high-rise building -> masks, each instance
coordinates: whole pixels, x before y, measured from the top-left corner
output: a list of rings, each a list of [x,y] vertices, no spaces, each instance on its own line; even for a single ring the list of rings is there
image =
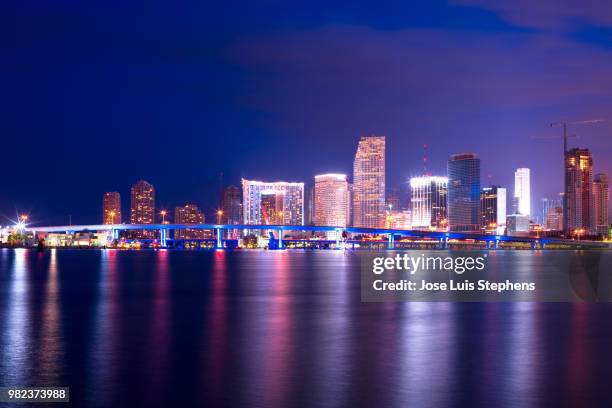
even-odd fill
[[[480,212],[481,216],[481,228],[487,233],[500,234],[504,234],[506,226],[506,200],[506,189],[496,186],[482,188],[480,199],[481,208]]]
[[[153,185],[144,180],[140,180],[131,186],[131,197],[130,220],[130,224],[155,224],[155,190]],[[139,238],[152,238],[156,235],[154,231],[137,231],[134,235]]]
[[[469,153],[453,155],[448,162],[448,220],[451,231],[478,231],[480,228],[480,219],[479,215],[480,205],[480,161],[475,154]]]
[[[527,235],[529,232],[529,216],[520,214],[511,214],[507,216],[506,223],[506,231],[507,235]]]
[[[413,228],[420,229],[439,228],[444,229],[448,226],[447,205],[447,197],[448,177],[426,176],[421,177],[414,177],[410,179],[411,196],[410,200],[411,204],[411,223]]]
[[[122,217],[121,208],[121,201],[119,192],[106,192],[103,194],[102,217],[102,224],[121,224]]]
[[[398,212],[402,210],[399,189],[397,188],[389,188],[386,194],[386,206],[388,211]]]
[[[304,225],[304,183],[284,182],[267,182],[242,179],[243,195],[243,216],[244,224],[251,225],[279,224],[290,225]],[[274,214],[270,214],[273,210]]]
[[[344,227],[348,225],[349,213],[349,198],[347,178],[346,174],[325,174],[315,176],[314,194],[315,208],[314,224],[322,226],[335,226]]]
[[[239,187],[231,185],[223,189],[222,204],[222,223],[227,224],[234,225],[242,223],[242,193]]]
[[[380,228],[385,226],[385,136],[361,136],[354,160],[353,169],[353,223],[355,227],[376,228]]]
[[[205,220],[204,214],[199,210],[197,205],[188,203],[183,206],[179,206],[175,208],[174,219],[174,224],[203,224]],[[202,229],[187,228],[183,229],[175,229],[174,238],[178,240],[199,239],[204,239],[211,234],[207,231]]]
[[[563,211],[561,206],[560,206],[549,209],[546,215],[544,222],[544,229],[551,231],[563,231]]]
[[[308,225],[314,225],[315,213],[315,186],[313,185],[308,188],[307,192],[307,201],[306,224]]]
[[[594,232],[593,223],[593,196],[592,192],[593,182],[593,163],[591,153],[588,149],[573,148],[567,151],[565,155],[565,169],[566,173],[565,177],[566,183],[565,189],[566,193],[565,199],[566,210],[564,213],[564,229],[566,233],[571,234],[578,230],[586,230],[582,233]]]
[[[558,208],[562,208],[562,193],[559,198],[541,198],[541,221],[545,224],[548,213],[552,210]]]
[[[610,232],[610,227],[608,214],[609,196],[609,177],[605,174],[601,173],[595,175],[593,183],[594,214],[594,222],[595,232],[598,234],[607,236]]]
[[[530,168],[518,168],[515,172],[515,182],[514,197],[516,198],[518,205],[518,209],[517,213],[524,215],[531,216],[531,207],[530,184]]]

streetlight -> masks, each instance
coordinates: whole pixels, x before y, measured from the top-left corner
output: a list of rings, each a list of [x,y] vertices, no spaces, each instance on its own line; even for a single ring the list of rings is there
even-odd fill
[[[19,220],[24,223],[28,220],[28,215],[23,214],[19,216]]]
[[[162,224],[163,224],[167,223],[165,221],[165,217],[167,213],[167,211],[166,210],[162,210],[161,209],[160,214],[162,217]]]
[[[221,224],[222,217],[223,215],[223,211],[220,209],[219,209],[216,214],[217,214],[217,224]]]

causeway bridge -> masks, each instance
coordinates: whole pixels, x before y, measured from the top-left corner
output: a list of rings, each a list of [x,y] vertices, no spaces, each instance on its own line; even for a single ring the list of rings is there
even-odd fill
[[[493,249],[498,248],[500,243],[522,243],[530,245],[532,249],[543,249],[548,245],[562,245],[574,248],[612,248],[612,242],[581,240],[547,237],[496,235],[492,235],[480,233],[472,233],[420,230],[323,226],[283,225],[212,224],[99,224],[95,225],[33,226],[24,229],[29,232],[61,233],[72,234],[80,232],[96,232],[111,231],[114,239],[119,239],[121,231],[131,231],[136,230],[155,231],[159,232],[159,243],[161,247],[167,247],[170,240],[170,231],[179,230],[209,230],[214,231],[215,248],[221,249],[225,247],[224,232],[229,231],[266,231],[275,235],[280,250],[284,247],[283,236],[288,232],[302,232],[325,233],[329,236],[335,237],[336,247],[340,246],[344,235],[350,234],[354,235],[385,236],[388,249],[395,249],[395,240],[404,238],[425,239],[438,242],[441,248],[448,248],[449,240],[470,241],[484,243],[486,248]]]

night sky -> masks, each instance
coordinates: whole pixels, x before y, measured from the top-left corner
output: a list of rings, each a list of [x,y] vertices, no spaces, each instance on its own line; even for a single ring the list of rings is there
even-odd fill
[[[225,184],[238,184],[241,178],[312,182],[314,174],[329,172],[351,173],[358,136],[371,133],[387,135],[387,185],[407,189],[406,179],[422,172],[423,143],[429,144],[429,171],[444,175],[449,154],[472,151],[482,158],[482,184],[502,184],[512,193],[515,167],[532,168],[532,212],[537,212],[540,197],[557,195],[562,189],[562,156],[561,129],[548,126],[556,120],[612,119],[612,6],[599,1],[506,1],[463,0],[447,2],[282,1],[164,2],[35,1],[11,0],[2,2],[0,29],[3,44],[0,54],[0,129],[3,175],[0,190],[0,224],[5,224],[19,212],[28,212],[37,224],[66,224],[70,213],[74,224],[100,222],[102,192],[119,190],[126,211],[129,206],[129,185],[142,178],[156,185],[159,209],[195,201],[209,216],[218,203],[219,173],[223,171]],[[595,172],[612,173],[612,122],[572,127],[571,132],[580,137],[571,142],[593,150]]]

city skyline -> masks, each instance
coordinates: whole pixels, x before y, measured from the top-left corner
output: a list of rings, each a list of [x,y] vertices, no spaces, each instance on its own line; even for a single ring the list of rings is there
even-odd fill
[[[427,144],[428,172],[443,173],[448,155],[463,151],[476,151],[481,159],[483,184],[511,187],[513,168],[531,168],[533,205],[542,197],[553,197],[563,190],[562,166],[555,166],[561,146],[562,128],[550,126],[550,122],[609,118],[612,101],[607,73],[612,69],[612,48],[604,31],[608,6],[602,5],[586,10],[576,6],[575,15],[553,8],[532,18],[517,17],[516,9],[475,3],[429,3],[416,6],[406,4],[382,5],[375,10],[359,5],[350,14],[342,5],[317,2],[267,13],[251,4],[241,4],[246,16],[224,22],[220,9],[194,10],[169,15],[162,3],[149,2],[145,20],[139,7],[127,6],[119,16],[91,1],[75,9],[55,2],[44,13],[24,4],[8,2],[5,12],[12,41],[2,55],[5,119],[0,125],[8,168],[20,168],[1,186],[0,215],[6,224],[18,210],[31,213],[36,221],[48,224],[75,222],[93,222],[97,217],[89,210],[101,191],[120,190],[122,197],[128,197],[127,185],[143,177],[158,188],[158,206],[168,208],[194,200],[207,215],[218,205],[219,173],[224,172],[225,184],[238,183],[241,178],[307,180],[319,172],[349,173],[354,152],[347,148],[362,133],[388,135],[388,187],[403,187],[409,178],[421,175],[422,145]],[[611,122],[570,126],[571,144],[590,147],[598,172],[612,174]],[[43,25],[44,31],[26,29]],[[302,15],[311,16],[305,26]]]

